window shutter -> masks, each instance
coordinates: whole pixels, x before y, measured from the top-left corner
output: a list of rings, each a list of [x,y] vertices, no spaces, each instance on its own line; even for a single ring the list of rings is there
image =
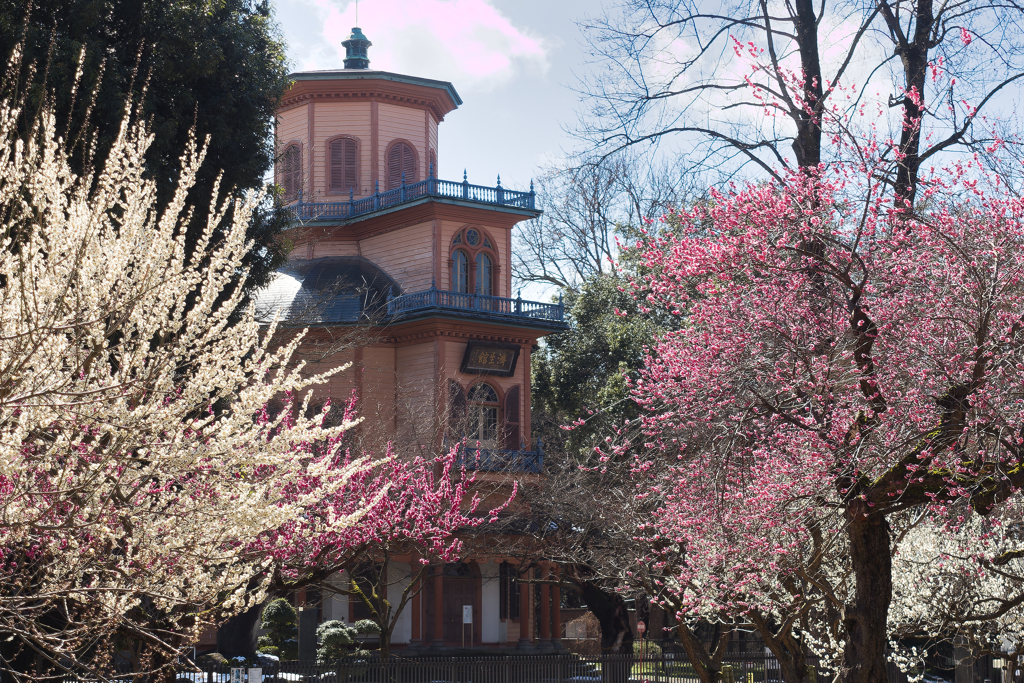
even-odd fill
[[[285,151],[282,163],[283,167],[282,180],[282,184],[284,188],[286,200],[292,200],[298,197],[301,187],[302,182],[301,155],[301,148],[296,145],[292,145]]]
[[[454,438],[461,438],[465,429],[465,424],[467,409],[467,395],[460,383],[455,380],[449,380],[448,384],[449,394],[448,427],[450,435]]]
[[[399,142],[392,145],[388,153],[388,189],[394,189],[400,187],[404,172],[406,185],[417,182],[417,172],[415,155],[413,149],[407,144]]]
[[[402,167],[403,158],[402,149],[404,146],[401,142],[392,146],[389,152],[388,159],[388,190],[397,188],[401,185]]]
[[[345,182],[345,143],[350,141],[344,139],[338,139],[330,142],[330,187],[329,191],[332,193],[342,193],[346,191]]]
[[[350,190],[355,193],[358,189],[357,166],[357,145],[355,140],[349,139],[344,139],[344,169],[343,192],[349,192]]]
[[[409,184],[417,182],[417,172],[415,155],[409,146],[403,144],[403,168],[406,183]]]
[[[507,450],[514,450],[518,451],[522,446],[520,423],[520,390],[519,385],[511,388],[506,392],[504,409],[505,421],[505,431],[504,448]]]

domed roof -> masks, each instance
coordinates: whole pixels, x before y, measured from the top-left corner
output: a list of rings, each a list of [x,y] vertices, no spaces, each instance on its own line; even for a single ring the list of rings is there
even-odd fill
[[[276,317],[280,322],[292,325],[320,325],[369,321],[385,315],[388,294],[399,295],[401,290],[394,281],[373,263],[363,257],[329,257],[316,259],[291,261],[277,271],[271,283],[256,296],[257,317],[262,322],[270,322]]]

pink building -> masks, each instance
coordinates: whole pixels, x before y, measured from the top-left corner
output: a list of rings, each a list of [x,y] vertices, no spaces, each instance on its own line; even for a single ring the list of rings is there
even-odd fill
[[[451,83],[368,69],[367,40],[357,27],[347,41],[346,69],[297,73],[278,110],[277,135],[279,162],[275,173],[295,216],[290,261],[259,300],[265,315],[277,314],[293,325],[311,327],[310,342],[302,351],[313,373],[332,364],[353,363],[350,369],[316,392],[311,405],[342,404],[355,390],[364,422],[358,434],[373,448],[393,439],[401,452],[439,452],[447,439],[481,443],[478,481],[491,484],[497,500],[511,479],[526,481],[543,475],[542,445],[530,442],[530,351],[540,337],[565,328],[561,304],[524,301],[512,292],[510,260],[512,228],[520,221],[538,216],[533,192],[481,186],[436,178],[439,124],[463,102]],[[461,644],[463,608],[473,606],[472,642],[494,647],[528,643],[533,634],[533,598],[512,581],[518,560],[478,551],[467,562],[440,568],[402,616],[394,644]],[[359,608],[337,595],[321,602],[321,619],[358,619]],[[408,582],[409,564],[400,564],[393,585],[396,598]],[[540,615],[540,635],[550,635],[548,609]],[[557,616],[557,588],[547,602]]]

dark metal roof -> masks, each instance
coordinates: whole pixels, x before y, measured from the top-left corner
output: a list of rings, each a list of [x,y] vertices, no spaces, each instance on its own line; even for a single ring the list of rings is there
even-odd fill
[[[376,265],[363,257],[328,257],[318,259],[293,261],[278,270],[270,285],[259,292],[256,298],[257,317],[261,322],[270,322],[277,316],[279,322],[291,325],[317,325],[341,323],[352,323],[386,315],[388,293],[401,294],[401,288]]]

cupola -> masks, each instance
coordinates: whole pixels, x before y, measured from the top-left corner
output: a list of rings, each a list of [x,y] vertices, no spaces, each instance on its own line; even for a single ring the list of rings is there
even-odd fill
[[[350,36],[342,44],[346,49],[346,57],[344,61],[344,69],[361,69],[365,70],[369,68],[368,49],[372,44],[365,36],[359,27],[353,27]]]

